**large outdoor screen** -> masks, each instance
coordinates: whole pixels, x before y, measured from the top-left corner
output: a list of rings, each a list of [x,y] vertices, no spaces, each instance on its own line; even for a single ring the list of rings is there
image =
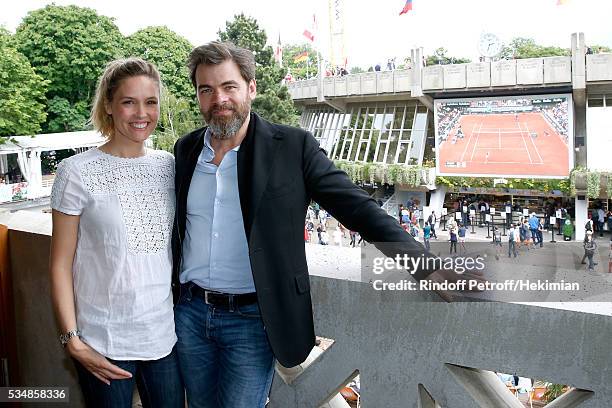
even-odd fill
[[[573,166],[573,124],[572,101],[570,93],[557,95],[517,96],[481,98],[447,99],[435,101],[436,149],[437,172],[441,175],[479,176],[488,177],[547,178],[563,178],[568,176]]]

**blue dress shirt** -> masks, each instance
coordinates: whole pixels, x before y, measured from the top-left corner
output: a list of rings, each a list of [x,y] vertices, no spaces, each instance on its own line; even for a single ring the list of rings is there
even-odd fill
[[[218,167],[212,163],[214,152],[210,142],[211,138],[210,130],[206,130],[204,137],[204,145],[197,162],[188,192],[187,203],[186,231],[183,243],[183,259],[180,277],[181,283],[192,282],[201,287],[225,293],[237,294],[255,292],[240,203],[237,172],[237,159],[239,146],[227,152]]]

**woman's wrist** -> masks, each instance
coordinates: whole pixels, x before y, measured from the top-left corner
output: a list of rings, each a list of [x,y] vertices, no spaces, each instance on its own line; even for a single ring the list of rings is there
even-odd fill
[[[66,343],[65,347],[69,354],[72,355],[84,350],[87,348],[87,345],[83,342],[79,336],[74,336]]]

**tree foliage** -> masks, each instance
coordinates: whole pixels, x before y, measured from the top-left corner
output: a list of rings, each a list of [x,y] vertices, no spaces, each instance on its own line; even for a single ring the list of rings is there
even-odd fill
[[[178,98],[169,92],[162,92],[162,99],[160,109],[160,115],[158,129],[152,137],[155,148],[172,152],[175,143],[177,139],[186,134],[201,126],[201,121],[199,113],[194,112],[188,100],[184,98]]]
[[[511,59],[517,59],[532,58],[556,56],[571,56],[570,49],[553,46],[544,46],[537,44],[534,39],[521,37],[515,37],[509,44],[504,45],[500,54],[500,58]]]
[[[440,64],[442,65],[451,64],[455,64],[468,63],[472,61],[468,58],[462,57],[457,57],[447,56],[448,51],[445,47],[440,47],[435,50],[434,55],[426,56],[426,65],[436,65]]]
[[[286,73],[274,61],[272,47],[266,45],[267,39],[265,31],[260,28],[256,19],[238,13],[231,22],[227,20],[225,30],[218,32],[219,39],[223,41],[230,41],[238,46],[251,50],[254,54],[256,63],[257,96],[252,106],[253,110],[268,120],[280,123],[294,125],[298,124],[298,116],[290,96],[285,86],[280,84]]]
[[[11,35],[5,30],[0,28],[0,136],[31,135],[40,132],[41,124],[45,122],[46,117],[45,108],[45,94],[47,82],[34,71],[26,57],[20,53],[12,46],[14,43]]]
[[[317,75],[317,59],[316,52],[309,43],[303,43],[301,44],[288,44],[283,46],[283,69],[285,72],[289,71],[294,79],[308,79]],[[295,62],[295,58],[304,52],[308,52],[308,60]]]
[[[160,118],[156,132],[152,137],[155,147],[171,152],[177,139],[200,126],[199,113],[195,96],[195,91],[191,83],[187,66],[187,60],[193,46],[189,41],[166,27],[160,26],[152,26],[140,30],[128,37],[125,42],[126,55],[140,57],[156,65],[160,73],[165,88],[162,96]]]
[[[17,29],[15,39],[19,51],[25,55],[36,72],[49,82],[47,97],[50,102],[48,106],[48,121],[44,130],[52,132],[82,130],[85,126],[89,111],[88,106],[94,94],[96,83],[106,64],[122,54],[123,37],[111,18],[99,15],[92,9],[73,6],[62,6],[51,5],[28,13]]]
[[[186,63],[193,46],[189,41],[164,26],[152,26],[140,30],[126,38],[125,45],[126,56],[133,56],[142,58],[154,64],[158,69],[165,86],[174,96],[188,100],[195,100],[195,92],[191,83]]]

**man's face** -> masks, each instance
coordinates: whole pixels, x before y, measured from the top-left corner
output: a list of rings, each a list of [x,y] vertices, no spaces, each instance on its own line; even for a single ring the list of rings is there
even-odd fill
[[[196,91],[201,113],[209,126],[213,137],[220,139],[228,139],[233,137],[243,125],[250,112],[251,103],[256,95],[256,84],[254,80],[248,82],[244,80],[240,73],[238,65],[232,60],[226,60],[220,64],[214,65],[199,65],[196,70]]]

